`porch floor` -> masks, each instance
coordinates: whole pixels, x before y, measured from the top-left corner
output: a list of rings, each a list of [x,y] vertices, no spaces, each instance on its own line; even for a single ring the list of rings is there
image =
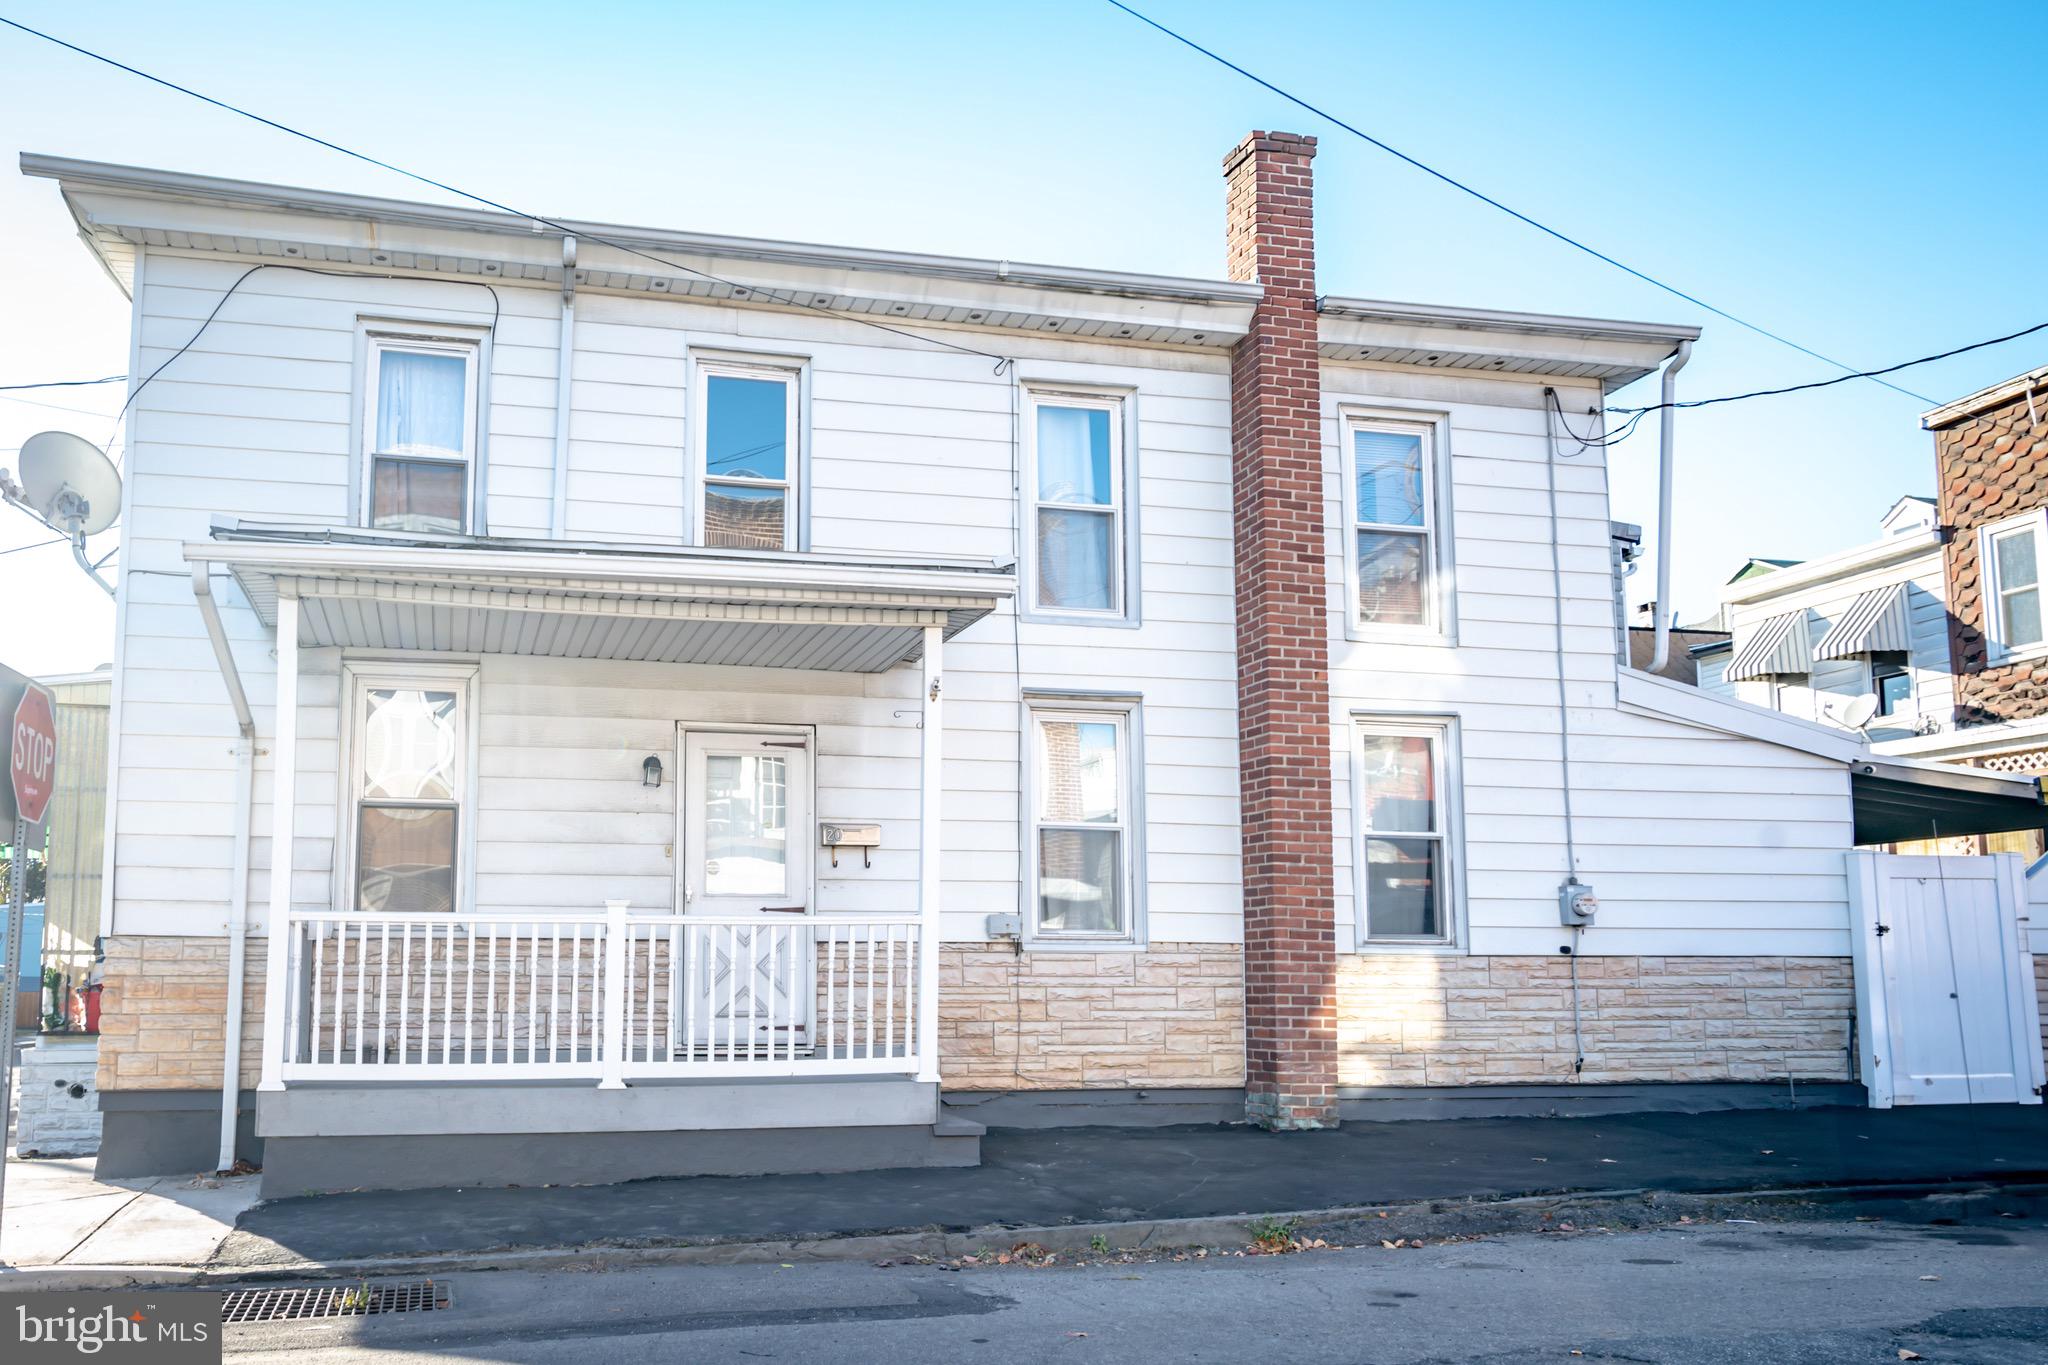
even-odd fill
[[[220,1250],[214,1267],[231,1271],[288,1263],[491,1250],[841,1236],[925,1228],[949,1229],[1219,1216],[1445,1199],[1646,1188],[1693,1192],[1897,1182],[2038,1179],[2048,1175],[2048,1107],[1983,1106],[1912,1110],[1827,1109],[1634,1114],[1595,1118],[1509,1118],[1347,1123],[1337,1131],[1279,1134],[1226,1126],[989,1131],[978,1168],[656,1180],[609,1186],[356,1193],[277,1200],[250,1210]]]

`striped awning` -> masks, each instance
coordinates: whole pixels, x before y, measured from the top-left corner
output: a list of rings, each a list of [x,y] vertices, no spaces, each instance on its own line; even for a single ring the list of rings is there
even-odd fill
[[[1771,618],[1737,633],[1737,646],[1725,676],[1727,681],[1734,682],[1811,673],[1813,656],[1806,611],[1800,610]]]
[[[1838,660],[1879,652],[1906,652],[1910,645],[1910,631],[1905,584],[1899,583],[1860,594],[1826,633],[1815,648],[1815,657],[1826,660]]]

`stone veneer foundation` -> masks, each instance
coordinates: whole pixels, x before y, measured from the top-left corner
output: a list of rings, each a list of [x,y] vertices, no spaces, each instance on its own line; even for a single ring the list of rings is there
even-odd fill
[[[940,1041],[942,1084],[947,1090],[1216,1087],[1240,1087],[1245,1082],[1243,956],[1236,944],[1168,944],[1137,951],[1017,951],[1002,944],[946,944],[941,949]]]
[[[941,1051],[945,1088],[971,1091],[1236,1087],[1245,1084],[1243,958],[1236,944],[1160,944],[1141,951],[1016,952],[1007,945],[954,943],[941,948]],[[1853,984],[1848,958],[1650,957],[1584,957],[1579,964],[1586,1083],[1850,1079],[1848,1053]],[[1534,956],[1477,956],[1339,955],[1338,1007],[1341,1084],[1376,1087],[1517,1084],[1573,1079],[1572,1004],[1567,960]],[[98,1086],[101,1091],[204,1090],[219,1087],[227,946],[221,938],[121,935],[107,939]],[[250,941],[241,1084],[253,1089],[260,1071],[263,939]],[[2048,955],[2036,960],[2037,986],[2048,1016]]]
[[[1754,1081],[1771,1079],[1854,1080],[1848,1056],[1854,999],[1852,963],[1847,957],[1587,957],[1579,959],[1580,1021],[1586,1063],[1576,1079],[1586,1083]],[[1385,955],[1340,958],[1338,1017],[1341,1084],[1348,1086],[1456,1086],[1568,1081],[1575,1079],[1571,963],[1566,957]]]

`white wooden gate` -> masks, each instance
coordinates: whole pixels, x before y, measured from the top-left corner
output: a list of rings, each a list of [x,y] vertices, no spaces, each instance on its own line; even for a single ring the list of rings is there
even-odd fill
[[[1849,854],[1860,1071],[1872,1106],[2041,1102],[2043,1059],[2032,962],[2026,935],[2027,900],[2021,863],[2015,855],[1952,857],[1892,855],[1858,850]]]

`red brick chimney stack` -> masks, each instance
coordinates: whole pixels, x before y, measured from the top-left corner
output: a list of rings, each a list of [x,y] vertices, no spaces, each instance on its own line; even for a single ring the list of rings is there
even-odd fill
[[[1245,939],[1247,1118],[1274,1129],[1320,1128],[1337,1123],[1331,711],[1311,162],[1316,139],[1296,134],[1253,132],[1225,159],[1229,276],[1266,286],[1247,335],[1232,351],[1232,431]]]

